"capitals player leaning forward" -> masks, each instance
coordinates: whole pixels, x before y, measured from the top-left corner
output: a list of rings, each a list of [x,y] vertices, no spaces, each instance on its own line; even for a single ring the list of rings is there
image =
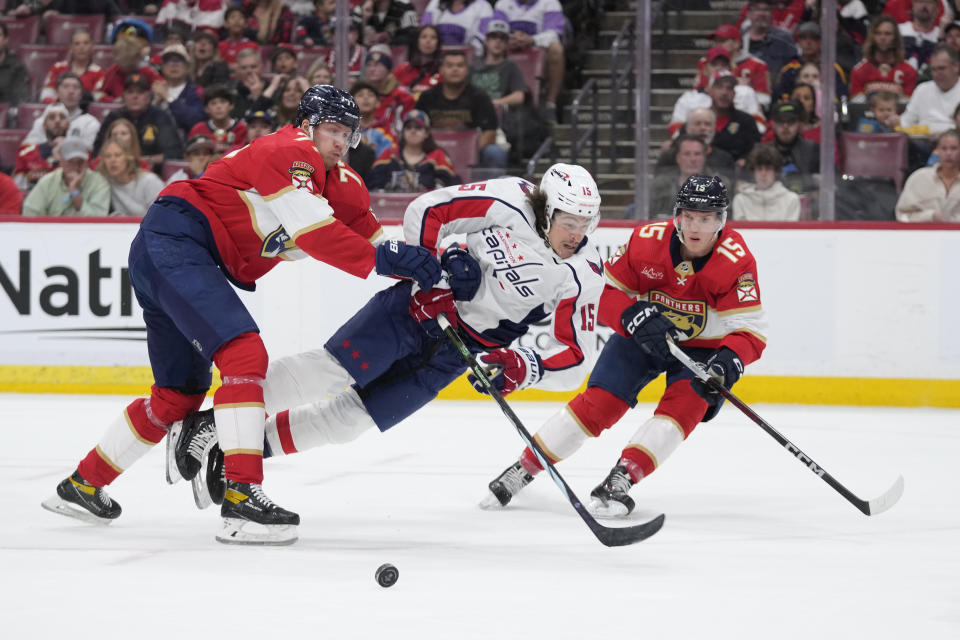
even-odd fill
[[[328,85],[317,85],[304,92],[297,114],[298,127],[288,126],[214,162],[200,179],[176,182],[165,188],[147,213],[132,244],[129,259],[130,279],[143,311],[154,384],[149,398],[133,401],[43,507],[91,522],[107,523],[121,514],[121,508],[103,489],[167,435],[169,427],[200,407],[211,382],[210,362],[218,367],[223,383],[213,396],[225,457],[225,476],[230,498],[221,509],[223,529],[216,538],[224,542],[293,543],[299,516],[274,504],[262,491],[262,448],[264,428],[263,382],[269,361],[256,324],[231,286],[253,290],[256,280],[282,261],[312,257],[364,279],[375,269],[379,274],[412,277],[427,290],[441,278],[441,268],[435,257],[422,247],[394,242],[375,246],[368,239],[373,228],[360,217],[348,215],[351,227],[337,219],[323,194],[326,178],[340,175],[338,162],[349,145],[359,141],[359,110],[349,93]]]
[[[467,369],[462,357],[438,328],[435,317],[444,311],[460,335],[481,360],[501,370],[491,381],[504,393],[535,385],[556,390],[571,390],[579,386],[592,363],[596,306],[603,288],[602,257],[587,237],[598,222],[600,200],[594,180],[583,167],[561,164],[549,168],[538,187],[516,177],[448,187],[422,195],[409,204],[404,217],[404,239],[439,252],[453,234],[466,234],[466,251],[454,245],[441,253],[448,280],[429,291],[413,292],[411,283],[400,283],[378,293],[328,340],[323,349],[272,362],[264,387],[267,411],[278,411],[267,420],[265,455],[286,455],[317,446],[349,442],[371,427],[386,431],[429,402]],[[186,419],[177,456],[185,476],[205,477],[212,500],[219,500],[217,449],[213,448],[199,456],[188,453],[213,432],[210,418],[201,413]],[[513,346],[531,324],[552,318],[550,341],[536,349]],[[208,470],[197,475],[204,459]],[[220,433],[220,415],[216,415],[216,431]]]
[[[673,221],[658,222],[635,228],[629,240],[605,265],[607,283],[600,304],[599,321],[617,332],[603,347],[586,389],[542,426],[533,437],[554,463],[573,455],[588,437],[596,437],[620,420],[635,405],[638,392],[665,371],[668,385],[652,417],[642,424],[622,451],[618,461],[604,481],[592,491],[588,509],[599,517],[625,517],[635,505],[628,492],[637,481],[653,472],[700,423],[713,419],[724,399],[707,388],[668,352],[666,336],[682,343],[682,349],[697,361],[705,362],[710,375],[729,388],[741,377],[744,365],[757,360],[765,346],[765,316],[761,306],[754,258],[739,233],[724,226],[728,203],[726,189],[717,177],[692,175],[677,192]],[[516,462],[489,484],[490,492],[480,505],[485,508],[502,508],[543,469],[528,447]]]

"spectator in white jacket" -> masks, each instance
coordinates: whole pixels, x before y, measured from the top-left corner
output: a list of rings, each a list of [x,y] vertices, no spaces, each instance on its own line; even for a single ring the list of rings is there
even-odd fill
[[[59,76],[56,82],[56,101],[66,107],[70,124],[67,135],[80,138],[91,149],[101,125],[97,118],[84,112],[80,107],[80,103],[83,96],[83,89],[81,78],[73,72],[65,72]],[[24,144],[40,144],[47,140],[43,125],[43,114],[34,121],[30,131],[24,140]]]
[[[770,144],[763,144],[755,147],[747,157],[747,167],[753,174],[754,182],[741,185],[733,201],[733,219],[738,220],[767,221],[797,221],[800,217],[801,209],[799,196],[785,187],[779,179],[782,162],[780,153]]]
[[[932,166],[919,169],[908,177],[896,205],[896,219],[901,222],[960,222],[960,132],[955,128],[941,134],[938,146],[939,158],[937,163]]]

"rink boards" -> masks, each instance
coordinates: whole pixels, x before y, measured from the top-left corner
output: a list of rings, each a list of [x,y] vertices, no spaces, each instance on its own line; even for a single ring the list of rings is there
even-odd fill
[[[960,337],[954,327],[960,314],[960,230],[942,226],[886,227],[847,224],[739,228],[758,261],[758,281],[769,322],[768,347],[761,361],[752,365],[736,390],[747,401],[904,406],[960,406]],[[106,219],[96,222],[0,221],[0,391],[75,393],[145,393],[150,383],[143,322],[126,274],[126,254],[137,224]],[[312,260],[281,265],[261,280],[256,293],[239,292],[256,319],[272,358],[316,348],[375,291],[391,282],[376,275],[361,281]],[[628,239],[632,227],[602,226],[594,236],[606,256]],[[448,399],[473,399],[478,396],[462,379],[441,394]],[[515,394],[517,399],[562,401],[571,395],[532,390]],[[641,394],[641,401],[655,401],[663,387],[659,380]],[[523,338],[531,346],[544,338],[545,325]],[[388,234],[400,235],[398,227],[388,227]],[[598,347],[609,334],[600,333]]]

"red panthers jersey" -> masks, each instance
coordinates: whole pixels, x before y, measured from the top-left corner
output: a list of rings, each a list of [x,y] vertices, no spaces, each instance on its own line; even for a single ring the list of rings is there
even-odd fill
[[[850,92],[851,99],[861,98],[867,94],[877,91],[889,91],[907,97],[911,96],[917,84],[917,72],[908,62],[903,62],[895,66],[885,65],[877,66],[865,59],[859,62],[851,71],[850,82]]]
[[[252,289],[253,283],[282,260],[293,260],[312,257],[364,279],[375,266],[375,249],[367,239],[355,233],[335,217],[331,206],[323,196],[326,172],[321,156],[309,136],[301,129],[288,125],[277,132],[263,137],[211,164],[201,178],[172,182],[159,195],[182,198],[198,208],[207,218],[224,266],[237,284]]]
[[[751,55],[734,65],[733,74],[738,78],[743,78],[747,80],[747,84],[755,90],[759,99],[769,101],[770,94],[769,69],[767,64],[755,56]],[[708,82],[704,70],[706,63],[705,55],[698,60],[697,82],[693,88],[698,89],[706,87]]]
[[[601,299],[599,316],[600,322],[627,336],[620,319],[623,311],[637,299],[650,301],[683,332],[683,346],[717,349],[725,346],[731,349],[747,364],[759,358],[765,346],[766,319],[761,303],[755,260],[740,234],[729,227],[724,227],[710,255],[687,261],[680,256],[680,241],[671,219],[642,226],[634,230],[627,244],[605,262],[607,286]]]

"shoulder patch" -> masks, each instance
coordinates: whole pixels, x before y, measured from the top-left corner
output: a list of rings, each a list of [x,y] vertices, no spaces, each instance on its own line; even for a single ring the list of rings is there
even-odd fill
[[[292,174],[299,169],[305,171],[312,175],[315,171],[315,168],[309,162],[298,160],[294,160],[288,172]]]
[[[738,302],[755,302],[759,300],[759,296],[755,282],[751,273],[746,272],[739,276],[736,287]]]

